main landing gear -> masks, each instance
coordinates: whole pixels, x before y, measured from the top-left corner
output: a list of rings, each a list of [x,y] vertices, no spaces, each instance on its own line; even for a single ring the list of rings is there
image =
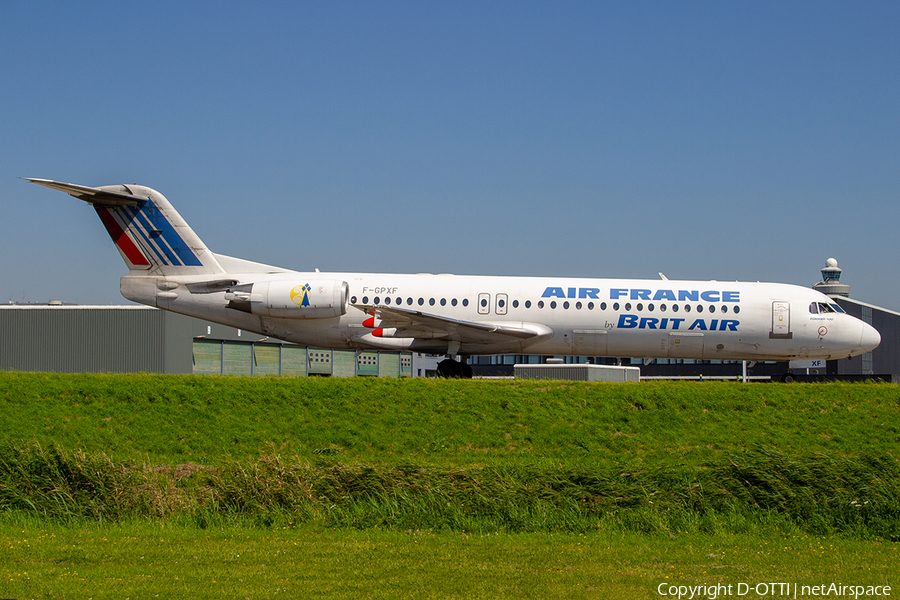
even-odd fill
[[[473,372],[471,366],[465,362],[464,358],[462,362],[449,358],[438,363],[437,368],[437,373],[439,377],[444,378],[469,379],[473,378]]]

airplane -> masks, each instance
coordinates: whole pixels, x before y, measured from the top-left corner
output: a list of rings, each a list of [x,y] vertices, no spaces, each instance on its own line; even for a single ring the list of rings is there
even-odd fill
[[[846,313],[830,297],[810,288],[780,283],[667,280],[586,278],[477,276],[297,271],[212,253],[161,192],[136,184],[93,187],[26,177],[27,181],[61,191],[92,205],[130,270],[121,280],[121,295],[132,301],[302,345],[332,349],[413,351],[448,356],[438,366],[439,376],[472,377],[468,356],[498,354],[765,361],[845,358],[867,353],[879,345],[882,337],[874,327]]]

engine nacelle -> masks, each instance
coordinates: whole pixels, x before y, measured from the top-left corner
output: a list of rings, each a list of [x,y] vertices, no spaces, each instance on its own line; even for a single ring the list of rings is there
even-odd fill
[[[347,313],[349,286],[347,282],[335,280],[304,280],[292,279],[257,282],[253,284],[249,297],[251,313],[256,315],[281,318],[295,318],[306,319],[338,317]]]

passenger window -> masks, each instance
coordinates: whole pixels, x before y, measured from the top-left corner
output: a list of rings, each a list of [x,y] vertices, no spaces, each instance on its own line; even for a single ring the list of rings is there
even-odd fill
[[[582,304],[579,300],[579,302],[577,302],[575,306],[577,310],[581,310],[582,308]]]
[[[703,307],[702,305],[698,305],[696,309],[698,313],[702,313],[703,311]]]
[[[567,310],[568,308],[569,310],[570,305],[568,301],[565,301],[563,304],[563,308]]]
[[[351,299],[351,304],[356,304],[357,302],[357,298],[356,296],[352,296]]]
[[[618,311],[620,307],[619,303],[617,302],[613,304],[613,310]]]
[[[654,303],[653,305],[652,303],[648,305],[648,311],[650,311],[650,312],[654,311]]]
[[[626,303],[625,305],[625,309],[626,311],[630,311],[632,307],[630,303]]]
[[[550,306],[551,309],[555,309],[557,306],[557,305],[556,301],[551,301]]]
[[[367,296],[363,296],[362,301],[363,304],[368,304],[368,298]]]
[[[733,310],[734,313],[736,314],[740,312],[740,308],[739,306],[735,306]]]
[[[429,300],[429,304],[430,306],[434,306],[435,302],[435,300],[434,298],[430,298]]]
[[[385,300],[385,304],[390,305],[391,303],[391,299],[388,297],[386,297]]]
[[[678,312],[679,308],[680,307],[676,304],[672,306],[672,311],[674,312]]]
[[[660,310],[663,312],[664,312],[668,309],[667,308],[666,304],[661,304],[660,306]]]
[[[424,299],[420,297],[418,300],[418,305],[420,306],[424,305]]]
[[[373,303],[376,304],[376,305],[380,303],[380,299],[379,297],[375,297],[373,300]]]
[[[691,306],[689,305],[685,305],[684,307],[684,311],[689,313],[691,310]]]
[[[638,311],[642,311],[644,307],[642,303],[638,303],[636,307],[636,308]]]
[[[723,305],[721,308],[721,312],[723,313],[727,313],[728,312],[728,308],[727,305]]]
[[[537,307],[541,309],[544,308],[544,303],[543,301],[539,301],[537,305]]]
[[[607,308],[607,304],[604,302],[603,301],[600,305],[601,310],[606,310]],[[590,303],[589,306],[590,310],[594,308],[593,303]]]
[[[531,301],[529,300],[528,299],[525,303],[525,308],[527,309],[531,307]]]
[[[710,313],[714,313],[716,312],[716,308],[714,305],[710,305],[709,307],[709,311]]]
[[[444,298],[443,297],[440,301],[441,306],[445,306],[446,304],[446,299]]]
[[[462,301],[462,305],[465,307],[467,307],[469,303],[468,299],[463,299]]]
[[[458,299],[454,298],[451,300],[451,304],[453,307],[457,306],[458,301],[456,300]]]
[[[407,300],[407,305],[412,305],[413,303],[413,299],[410,297],[408,297]]]
[[[512,304],[513,308],[518,308],[519,304],[519,302],[518,300],[514,300]]]
[[[594,308],[594,304],[593,302],[589,302],[588,304],[588,308],[589,310],[593,310]],[[602,302],[601,306],[605,311],[606,305],[606,304]]]

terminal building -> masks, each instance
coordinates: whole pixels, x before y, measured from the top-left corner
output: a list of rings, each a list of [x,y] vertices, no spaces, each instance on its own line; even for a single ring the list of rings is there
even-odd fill
[[[388,351],[344,351],[310,348],[169,312],[142,306],[79,306],[55,301],[41,305],[0,305],[0,369],[8,371],[154,373],[313,376],[373,376],[402,377],[433,376],[440,357]],[[874,326],[882,335],[882,344],[871,353],[847,359],[823,361],[769,362],[751,363],[747,373],[751,379],[778,379],[790,371],[800,380],[830,378],[900,380],[900,313],[849,298],[850,286],[840,281],[841,271],[834,259],[829,259],[822,271],[823,280],[812,286],[833,298],[848,313]],[[505,355],[469,358],[475,377],[513,377],[515,364],[584,363],[640,367],[641,378],[736,378],[742,375],[744,365],[739,361],[705,361],[685,359],[634,359],[627,357],[552,357],[528,355]]]

